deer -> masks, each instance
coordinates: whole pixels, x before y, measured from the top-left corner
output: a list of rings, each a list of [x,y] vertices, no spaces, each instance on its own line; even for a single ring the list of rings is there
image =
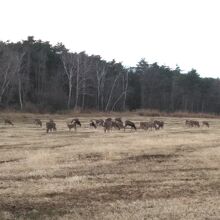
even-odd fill
[[[123,123],[122,119],[120,118],[115,118],[115,121],[118,122]]]
[[[92,119],[89,124],[91,126],[89,127],[94,127],[96,130],[97,126],[97,125]]]
[[[186,120],[185,123],[186,126],[191,127],[200,127],[199,121],[191,120]]]
[[[34,124],[39,125],[41,128],[42,126],[42,121],[39,119],[34,119]]]
[[[112,121],[112,126],[111,124],[112,127],[117,129],[120,130],[121,128],[118,122],[116,121]],[[122,124],[122,126],[123,126],[123,125]]]
[[[103,128],[104,124],[104,120],[102,119],[93,119],[89,122],[92,122],[93,120],[93,122],[96,126],[97,127],[98,126],[102,126]],[[94,127],[95,126],[91,125],[92,126]]]
[[[81,127],[81,123],[79,119],[77,118],[71,120],[71,124],[77,123],[75,124],[78,125]]]
[[[161,128],[162,130],[164,126],[164,122],[162,121],[155,120],[153,123],[155,124],[155,129],[158,130]]]
[[[14,126],[14,125],[10,119],[5,119],[4,121],[5,125],[8,124],[9,125]]]
[[[191,127],[192,127],[192,125],[190,120],[186,120],[185,123],[186,126]]]
[[[127,120],[125,121],[124,132],[127,126],[129,126],[132,130],[132,128],[136,130],[137,129],[134,123],[129,120]]]
[[[49,130],[50,132],[58,130],[56,128],[56,124],[52,119],[48,122],[46,122],[46,131],[48,134]]]
[[[112,127],[112,120],[110,120],[106,119],[104,123],[104,127],[103,125],[104,129],[104,132],[108,131],[109,133]]]
[[[210,126],[208,121],[202,121],[202,126],[205,126],[209,128],[209,126]]]
[[[140,129],[142,129],[146,130],[151,129],[152,131],[153,128],[156,129],[156,126],[154,122],[140,122]]]
[[[76,132],[77,128],[77,125],[76,127],[77,123],[76,122],[72,123],[67,123],[67,126],[69,129],[70,132],[73,127]]]

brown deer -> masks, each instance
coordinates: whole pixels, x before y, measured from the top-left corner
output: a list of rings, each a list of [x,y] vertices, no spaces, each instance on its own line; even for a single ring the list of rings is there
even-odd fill
[[[97,125],[92,119],[89,124],[91,126],[89,127],[94,127],[96,130],[97,126]]]
[[[191,120],[186,120],[185,124],[187,125],[185,126],[192,127],[200,127],[199,121]]]
[[[77,123],[75,124],[78,125],[81,127],[81,123],[79,119],[77,118],[71,120],[71,124]]]
[[[156,129],[156,126],[154,122],[140,122],[140,129],[142,129],[146,130],[150,129],[153,130],[151,129]]]
[[[14,125],[10,119],[5,119],[4,121],[5,125],[8,124],[9,125],[14,126]]]
[[[134,123],[129,120],[126,120],[125,122],[124,131],[126,128],[127,127],[129,126],[132,130],[132,128],[136,130],[137,129]]]
[[[164,122],[162,121],[155,120],[154,123],[155,125],[155,129],[158,130],[163,128],[164,126]]]
[[[112,126],[111,124],[112,128],[116,128],[116,129],[120,130],[121,128],[118,122],[114,121],[112,121]]]
[[[97,126],[102,126],[103,128],[104,124],[104,120],[102,119],[94,119],[96,120],[92,120],[96,125]]]
[[[109,133],[112,128],[112,120],[110,120],[106,119],[104,123],[104,127],[103,125],[104,129],[104,132],[108,131]]]
[[[56,124],[52,119],[48,122],[46,122],[46,131],[48,134],[49,130],[50,132],[55,131],[56,131]]]
[[[34,124],[39,125],[41,128],[42,126],[42,121],[39,119],[34,119]]]
[[[205,126],[209,128],[210,126],[208,121],[202,121],[202,126]]]
[[[193,125],[196,127],[200,127],[200,125],[199,121],[193,121]]]
[[[76,132],[77,128],[77,125],[76,127],[77,123],[76,122],[72,123],[67,123],[67,126],[69,129],[70,132],[73,127]]]
[[[115,118],[115,121],[118,122],[123,123],[122,119],[120,118]]]
[[[115,121],[117,124],[119,128],[120,126],[120,129],[124,128],[124,125],[122,121]]]

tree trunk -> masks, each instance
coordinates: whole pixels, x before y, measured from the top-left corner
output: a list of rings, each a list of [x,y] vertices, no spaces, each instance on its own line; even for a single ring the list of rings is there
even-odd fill
[[[79,58],[78,56],[77,60],[77,64],[76,79],[76,88],[75,103],[74,110],[77,110],[78,106],[79,91],[79,61],[80,63]]]
[[[70,109],[71,98],[72,90],[72,84],[71,80],[72,80],[70,77],[69,82],[69,88],[68,99],[67,108]]]
[[[19,97],[20,109],[23,110],[23,106],[22,95],[21,82],[21,80],[19,76],[18,83],[18,89]]]
[[[112,98],[113,91],[116,83],[120,75],[119,73],[118,77],[117,75],[112,86],[108,100],[105,108],[105,111],[107,111],[110,104],[110,102]]]

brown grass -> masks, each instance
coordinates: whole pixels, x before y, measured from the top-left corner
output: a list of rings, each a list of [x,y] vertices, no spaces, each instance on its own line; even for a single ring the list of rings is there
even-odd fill
[[[139,130],[135,132],[127,131],[126,132],[114,130],[110,133],[105,134],[101,128],[95,129],[89,128],[89,120],[95,116],[81,117],[83,127],[69,133],[66,123],[74,115],[35,115],[31,114],[7,113],[15,124],[14,128],[0,123],[0,219],[121,219],[219,219],[220,213],[220,170],[220,119],[209,119],[211,128],[185,128],[184,123],[184,118],[163,117],[159,119],[165,121],[165,129],[158,131],[147,132]],[[53,118],[57,124],[57,132],[46,134],[45,123],[49,118]],[[122,119],[132,120],[137,124],[141,121],[147,121],[151,118],[130,114]],[[43,122],[43,129],[36,126],[32,123],[34,118],[41,118]]]

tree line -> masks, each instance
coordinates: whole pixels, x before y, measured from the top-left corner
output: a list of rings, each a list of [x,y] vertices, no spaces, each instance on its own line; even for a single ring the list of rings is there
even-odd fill
[[[30,111],[48,112],[54,112],[58,110],[72,109],[82,111],[90,110],[103,111],[120,111],[142,109],[156,109],[162,111],[182,111],[197,112],[220,113],[220,80],[212,78],[201,78],[195,69],[183,74],[181,70],[177,65],[176,69],[172,69],[166,66],[161,66],[156,63],[150,64],[144,59],[140,60],[135,67],[126,67],[114,60],[110,61],[106,61],[98,55],[88,55],[84,52],[76,53],[70,52],[61,42],[54,46],[47,41],[35,40],[32,36],[27,39],[16,43],[10,42],[0,42],[0,108],[12,108]]]

